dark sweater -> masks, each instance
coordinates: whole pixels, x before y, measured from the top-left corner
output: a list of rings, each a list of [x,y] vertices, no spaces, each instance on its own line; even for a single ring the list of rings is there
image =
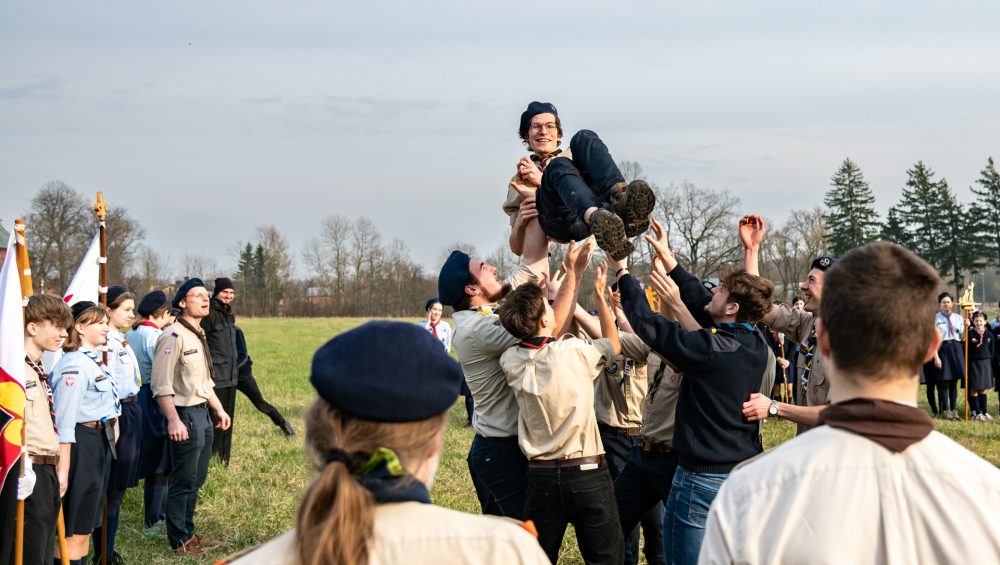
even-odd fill
[[[679,464],[689,471],[709,473],[727,473],[737,464],[763,451],[757,422],[749,422],[742,415],[742,404],[761,387],[761,379],[768,362],[768,346],[755,328],[744,324],[722,324],[696,331],[683,330],[678,324],[652,312],[636,278],[626,274],[619,281],[624,312],[637,335],[654,351],[678,367],[684,375],[679,395],[673,445],[679,456]]]
[[[230,306],[223,303],[216,298],[211,298],[209,315],[201,320],[200,324],[205,333],[213,364],[213,378],[216,388],[236,387],[238,381],[237,342],[235,320]]]
[[[995,351],[994,335],[989,328],[985,329],[982,341],[977,331],[970,328],[968,332],[969,341],[968,350],[968,356],[969,360],[982,360],[993,359]]]

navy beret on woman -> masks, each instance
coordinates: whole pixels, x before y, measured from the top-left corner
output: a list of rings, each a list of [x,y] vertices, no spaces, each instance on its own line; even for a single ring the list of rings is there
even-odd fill
[[[464,376],[459,364],[449,356],[431,334],[417,325],[390,321],[371,321],[335,337],[318,349],[313,358],[310,381],[320,396],[340,412],[362,419],[383,422],[407,422],[424,420],[445,412],[457,399]]]
[[[168,300],[166,294],[160,290],[154,290],[144,296],[139,303],[137,307],[138,313],[142,316],[150,316],[157,310],[166,304]]]

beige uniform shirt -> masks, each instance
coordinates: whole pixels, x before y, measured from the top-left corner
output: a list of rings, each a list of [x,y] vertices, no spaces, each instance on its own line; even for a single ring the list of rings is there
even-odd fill
[[[775,305],[764,317],[761,323],[765,324],[773,330],[784,333],[786,337],[794,341],[805,344],[813,329],[815,322],[815,314],[791,308],[786,305]],[[798,388],[799,403],[810,406],[817,406],[829,403],[829,392],[830,384],[827,378],[823,358],[817,346],[813,352],[813,356],[807,391],[800,386]],[[799,366],[796,373],[801,376],[807,347],[803,345],[799,357]],[[812,427],[798,423],[798,433],[802,433]]]
[[[683,375],[676,372],[662,361],[658,354],[652,353],[648,356],[647,372],[650,380],[649,385],[649,391],[644,401],[641,436],[644,440],[671,446],[674,433],[676,410]],[[664,371],[658,375],[661,365]]]
[[[937,431],[897,454],[859,435],[822,425],[740,465],[729,475],[710,508],[699,564],[773,564],[777,563],[842,564],[879,563],[887,564],[1000,563],[1000,470]]]
[[[47,393],[45,387],[32,367],[25,362],[25,394],[26,398],[24,414],[25,431],[25,444],[30,455],[54,456],[59,454],[59,443],[49,408]]]
[[[210,356],[205,352],[200,337],[178,322],[163,328],[163,333],[158,337],[152,365],[152,393],[154,397],[173,395],[174,406],[184,407],[193,406],[207,402],[211,397],[214,386],[210,371]]]
[[[550,565],[537,540],[515,521],[504,518],[467,514],[433,505],[414,502],[380,504],[376,507],[373,537],[368,565],[450,565],[455,564]],[[294,530],[274,539],[253,551],[223,563],[243,565],[302,565],[295,555]]]
[[[591,342],[570,337],[554,341],[538,349],[518,346],[510,348],[500,357],[500,364],[506,376],[506,382],[514,392],[520,412],[518,423],[518,440],[521,449],[528,459],[557,460],[604,454],[594,411],[594,381],[601,374],[607,361],[614,358],[609,340],[602,339]]]
[[[519,341],[501,326],[498,315],[492,313],[492,308],[485,307],[475,310],[456,311],[453,315],[454,327],[453,345],[474,400],[474,410],[472,424],[475,433],[484,437],[512,437],[517,435],[517,425],[518,407],[512,391],[508,386],[499,362],[501,354]],[[535,282],[539,278],[523,264],[508,281],[514,287],[529,281]]]
[[[510,180],[508,184],[508,188],[505,200],[502,206],[503,210],[509,217],[509,222],[511,227],[515,224],[519,209],[524,200],[518,189],[534,192],[538,188],[518,182],[516,173]],[[572,159],[572,155],[569,149],[559,151],[558,156],[564,157]]]
[[[642,340],[633,334],[619,332],[622,354],[615,357],[612,363],[605,367],[595,381],[595,414],[599,423],[618,428],[639,428],[642,424],[642,405],[647,393],[647,372],[646,361],[651,350]],[[609,374],[607,369],[611,367],[617,368],[614,373]],[[626,379],[626,366],[629,373]]]

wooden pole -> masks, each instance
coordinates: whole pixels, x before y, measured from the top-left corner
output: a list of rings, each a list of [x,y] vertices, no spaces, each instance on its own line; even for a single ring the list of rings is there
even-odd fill
[[[66,535],[65,523],[62,504],[60,506],[57,521],[57,527],[58,545],[60,554],[60,558],[62,565],[70,565],[69,552]]]
[[[107,306],[107,262],[106,229],[105,221],[107,210],[107,206],[103,199],[103,192],[97,192],[97,199],[93,207],[99,226],[99,298],[100,304]],[[107,565],[108,533],[108,499],[105,495],[102,513],[101,543],[101,565]],[[108,352],[106,343],[102,349],[102,361],[106,365],[108,361]]]
[[[15,257],[17,266],[22,297],[22,308],[26,307],[28,298],[32,293],[31,276],[25,236],[25,224],[23,219],[19,218],[15,220]],[[16,508],[15,543],[14,553],[15,565],[22,565],[24,544],[24,500],[18,500]],[[28,457],[26,447],[25,428],[22,424],[20,441],[21,449],[21,464],[20,477],[24,477],[26,462]]]

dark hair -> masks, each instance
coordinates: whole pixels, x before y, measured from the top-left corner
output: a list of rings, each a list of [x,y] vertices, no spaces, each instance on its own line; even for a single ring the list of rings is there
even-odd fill
[[[453,306],[454,311],[468,310],[471,306],[471,296],[467,293],[465,291],[463,286],[462,296]],[[478,279],[470,273],[469,277],[465,284],[465,286],[478,284]]]
[[[118,295],[113,302],[109,303],[107,306],[111,311],[121,306],[125,301],[130,299],[135,301],[136,295],[128,291],[125,291]]]
[[[531,118],[523,127],[519,127],[518,135],[524,144],[530,146],[528,139],[528,133],[530,129]],[[559,138],[557,141],[557,146],[561,144],[561,139],[563,136],[563,130],[561,125],[561,121],[558,115],[555,115],[555,122]]]
[[[73,317],[70,309],[60,297],[50,294],[37,294],[29,297],[24,312],[24,324],[37,323],[48,321],[56,326],[68,329],[73,324]]]
[[[738,304],[739,308],[736,315],[736,322],[757,323],[772,307],[772,296],[774,285],[770,280],[758,276],[752,275],[741,269],[734,269],[723,274],[720,278],[720,285],[729,291],[729,302]]]
[[[540,286],[532,281],[519,286],[508,295],[499,313],[500,324],[510,333],[521,340],[531,337],[538,331],[540,323],[546,311],[545,296]]]
[[[833,361],[837,367],[850,374],[877,378],[901,367],[914,375],[919,371],[935,332],[934,320],[937,310],[934,296],[941,283],[938,273],[922,259],[900,245],[884,242],[875,242],[853,249],[826,273],[823,298],[820,305],[820,319],[826,331]]]
[[[792,305],[797,302],[804,302],[804,298],[802,296],[798,295],[794,295],[791,300]]]
[[[439,304],[441,303],[439,298],[438,297],[435,297],[428,299],[425,305],[425,312],[430,310],[435,304]]]
[[[939,303],[946,297],[953,300],[952,296],[947,292],[943,292],[939,294],[937,298],[937,302]]]
[[[971,319],[975,321],[975,318],[979,317],[983,318],[984,321],[988,319],[986,314],[985,312],[981,310],[977,310],[972,314]]]

